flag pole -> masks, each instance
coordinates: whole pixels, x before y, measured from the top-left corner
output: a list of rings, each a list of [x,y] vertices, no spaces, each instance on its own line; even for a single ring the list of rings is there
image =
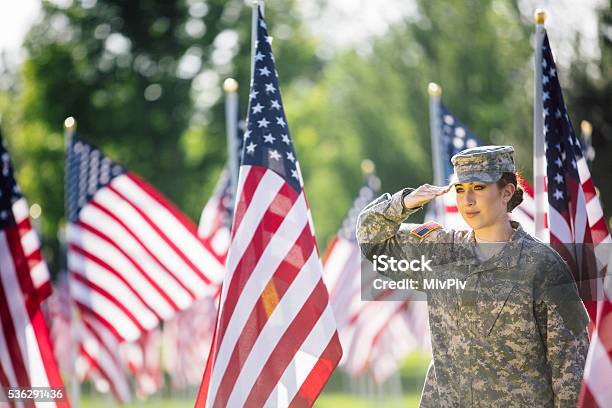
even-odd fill
[[[77,317],[75,308],[69,298],[70,317],[71,321],[70,327],[71,343],[71,370],[70,375],[71,387],[70,385],[71,394],[70,399],[72,407],[78,408],[79,404],[80,388],[80,383],[77,376],[76,367],[78,340],[78,335],[75,322]],[[71,116],[65,119],[64,124],[65,160],[65,214],[68,219],[69,215],[68,205],[69,201],[69,193],[68,188],[69,184],[68,175],[69,174],[68,161],[73,138],[76,132],[77,127],[77,123],[74,117]],[[68,273],[66,242],[66,226],[59,231],[59,238],[62,252],[64,256],[65,268],[65,273]]]
[[[254,57],[256,52],[257,34],[258,16],[258,8],[260,8],[263,16],[265,7],[263,0],[252,0],[252,16],[251,39],[251,82],[254,77],[255,61]]]
[[[441,136],[440,132],[441,128],[440,117],[440,103],[442,92],[442,88],[437,84],[433,82],[428,84],[429,104],[430,124],[431,146],[433,162],[433,166],[434,184],[438,186],[445,184],[445,180],[443,180],[443,166],[440,149],[441,143]],[[434,209],[435,217],[439,219],[443,217],[443,213],[440,199],[435,199],[432,203]]]
[[[546,158],[544,148],[545,144],[543,128],[543,119],[542,60],[542,45],[545,33],[544,25],[546,18],[546,14],[544,10],[538,9],[535,14],[535,22],[536,26],[535,37],[535,47],[534,72],[535,76],[534,87],[534,104],[533,108],[534,118],[534,139],[533,144],[534,157],[533,162],[535,214],[535,236],[545,242],[549,242],[549,238],[546,233],[544,218],[546,213],[547,201],[545,190]]]
[[[223,86],[225,94],[225,108],[226,130],[229,168],[231,184],[231,195],[233,200],[236,193],[238,174],[237,138],[238,136],[238,107],[239,103],[238,98],[238,82],[232,78],[227,78],[224,82]]]
[[[594,159],[596,153],[592,145],[592,129],[593,131],[592,125],[589,121],[583,120],[580,125],[581,129],[581,135],[584,142],[583,151],[586,161],[590,164]]]

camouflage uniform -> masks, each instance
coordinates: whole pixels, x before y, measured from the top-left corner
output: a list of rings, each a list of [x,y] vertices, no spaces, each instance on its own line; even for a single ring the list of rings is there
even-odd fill
[[[421,407],[575,407],[580,389],[588,347],[587,327],[588,318],[567,265],[556,252],[523,231],[518,223],[511,222],[515,231],[511,239],[498,254],[483,262],[478,261],[474,231],[446,230],[437,223],[423,234],[423,225],[401,223],[418,209],[406,209],[402,198],[412,190],[406,189],[392,195],[386,194],[378,198],[361,212],[357,226],[357,237],[363,253],[369,260],[375,255],[385,254],[400,259],[417,259],[423,256],[431,261],[432,271],[390,272],[386,275],[393,279],[459,279],[467,283],[464,290],[426,290],[427,297],[433,354],[433,363],[428,372],[421,399]]]

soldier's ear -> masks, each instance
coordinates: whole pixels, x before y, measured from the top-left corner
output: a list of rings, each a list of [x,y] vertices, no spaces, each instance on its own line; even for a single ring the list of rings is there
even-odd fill
[[[516,186],[512,183],[508,183],[503,187],[501,192],[502,194],[502,198],[505,203],[507,203],[510,201],[516,190]]]

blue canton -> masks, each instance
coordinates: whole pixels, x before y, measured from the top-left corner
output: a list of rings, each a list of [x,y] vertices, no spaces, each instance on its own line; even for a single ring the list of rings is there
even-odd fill
[[[107,185],[116,177],[126,172],[125,168],[115,163],[109,158],[102,154],[101,150],[91,145],[76,139],[73,137],[69,146],[66,167],[66,202],[68,206],[68,217],[70,222],[76,222],[80,211],[93,197],[97,191]]]
[[[13,203],[22,197],[21,192],[16,182],[10,156],[4,144],[1,133],[0,136],[0,231],[15,225],[15,222],[12,210]]]
[[[545,36],[542,47],[542,70],[544,135],[545,139],[545,148],[547,163],[547,190],[549,203],[561,214],[569,209],[568,183],[570,176],[576,184],[580,182],[577,166],[578,161],[582,156],[582,150],[571,123],[564,100],[548,38]]]
[[[260,9],[254,69],[249,100],[247,127],[244,137],[244,147],[242,157],[242,164],[265,167],[279,174],[291,187],[300,193],[302,184],[301,176],[285,115],[271,47],[272,38],[268,36],[265,23]]]

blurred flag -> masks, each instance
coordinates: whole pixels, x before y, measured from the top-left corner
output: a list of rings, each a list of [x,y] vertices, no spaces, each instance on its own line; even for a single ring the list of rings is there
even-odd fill
[[[161,360],[161,343],[162,337],[160,328],[157,327],[153,329],[145,332],[134,342],[124,343],[120,346],[120,350],[122,358],[125,362],[129,371],[135,379],[136,393],[139,398],[145,399],[161,390],[164,384]]]
[[[203,239],[211,243],[212,248],[219,257],[225,260],[230,243],[230,232],[234,206],[231,176],[230,172],[232,171],[229,161],[228,161],[218,181],[213,194],[203,209],[198,226],[198,235]],[[239,121],[237,128],[237,140],[236,144],[238,151],[237,155],[239,162],[241,157],[243,146],[243,133],[245,125],[244,121]]]
[[[265,22],[259,11],[254,74],[249,102],[249,117],[239,178],[231,244],[226,264],[226,271],[213,344],[195,406],[287,406],[292,405],[311,406],[326,383],[342,354],[332,310],[328,302],[328,293],[322,279],[320,263],[301,175],[286,123],[271,47],[271,38],[267,35]]]
[[[323,276],[330,293],[330,301],[335,315],[342,347],[345,352],[341,364],[346,371],[355,376],[361,375],[369,369],[378,383],[382,382],[398,368],[398,364],[405,355],[420,345],[426,346],[429,342],[426,302],[397,301],[378,299],[378,301],[362,301],[362,279],[373,279],[375,274],[371,271],[363,269],[361,262],[361,252],[355,236],[356,220],[362,209],[374,199],[380,188],[380,181],[375,175],[370,174],[355,200],[337,235],[332,241],[324,256],[324,269]],[[393,349],[393,353],[387,353],[385,349]]]
[[[556,68],[547,36],[544,36],[542,68],[544,134],[546,158],[546,177],[548,205],[548,224],[550,232],[550,242],[569,264],[583,295],[592,320],[595,321],[595,310],[594,303],[590,301],[598,298],[601,287],[598,285],[607,265],[607,254],[611,241],[601,206],[582,150],[569,118],[556,72]]]
[[[183,390],[190,386],[197,386],[201,382],[213,337],[217,312],[218,297],[207,297],[197,301],[189,309],[182,311],[169,321],[164,322],[163,335],[163,366],[169,375],[172,387],[176,390]]]
[[[591,318],[596,324],[611,319],[608,295],[602,292],[603,277],[607,266],[611,240],[586,160],[567,113],[548,38],[545,34],[542,44],[542,101],[535,101],[542,104],[543,111],[546,164],[546,187],[548,202],[548,225],[550,233],[550,242],[568,263],[573,272]],[[612,339],[609,325],[595,328],[592,336],[582,393],[582,407],[609,406],[612,379]]]
[[[198,228],[198,235],[203,239],[209,242],[216,255],[224,260],[229,249],[231,221],[233,205],[231,186],[232,184],[228,168],[226,167],[222,172],[214,191],[213,194],[204,207],[201,216]]]
[[[30,223],[28,206],[15,180],[11,160],[0,134],[0,398],[5,401],[7,388],[64,387],[54,356],[41,306],[41,302],[51,294],[51,288],[48,269],[40,251],[40,242]],[[68,397],[63,389],[64,397],[62,402],[32,403],[31,406],[69,406]],[[9,403],[9,405],[21,405],[21,403]]]
[[[451,182],[454,176],[453,167],[451,161],[452,156],[465,149],[483,145],[482,141],[450,112],[441,102],[439,108],[439,118],[441,137],[441,155],[444,168],[443,175],[445,184]],[[520,223],[522,228],[530,234],[534,236],[534,212],[533,187],[523,178],[520,183],[524,191],[523,202],[511,212],[511,218]],[[435,219],[442,220],[446,227],[457,229],[470,229],[461,216],[456,205],[456,192],[452,189],[440,199],[443,201],[444,215]],[[429,218],[436,218],[430,212]]]
[[[133,173],[114,163],[97,148],[74,138],[69,146],[68,163],[68,211],[69,221],[67,236],[71,295],[81,314],[87,315],[96,320],[121,342],[136,340],[143,332],[156,327],[161,320],[170,318],[179,310],[187,308],[197,298],[216,293],[223,275],[223,264],[208,243],[197,238],[195,226],[159,193]]]
[[[130,402],[132,398],[130,384],[125,363],[121,358],[120,344],[117,338],[101,323],[91,315],[82,315],[82,320],[73,321],[77,328],[78,336],[78,357],[76,363],[76,373],[80,383],[90,378],[98,391],[102,393],[111,392],[117,401],[124,404]]]

